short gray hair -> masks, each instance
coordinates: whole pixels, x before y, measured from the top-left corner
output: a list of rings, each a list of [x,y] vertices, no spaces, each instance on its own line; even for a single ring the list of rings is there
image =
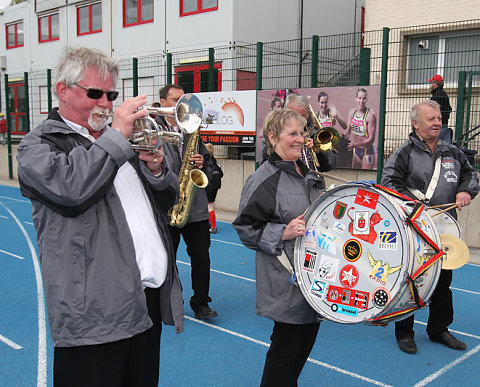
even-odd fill
[[[286,99],[285,102],[285,108],[288,108],[291,104],[307,110],[308,112],[309,106],[309,100],[304,96],[297,94],[289,94]]]
[[[88,68],[95,69],[105,80],[111,74],[113,81],[113,86],[115,87],[118,79],[119,69],[117,60],[108,56],[100,50],[84,47],[75,48],[66,46],[57,66],[53,88],[56,95],[56,85],[63,82],[66,86],[71,87],[83,77],[84,71]]]
[[[273,110],[268,113],[264,121],[263,128],[263,132],[267,147],[267,154],[269,155],[273,153],[273,146],[270,142],[268,138],[268,133],[272,132],[275,138],[278,139],[280,134],[282,133],[286,124],[295,121],[299,123],[302,127],[302,128],[306,126],[307,122],[300,114],[293,110],[287,109],[279,109],[277,110]]]
[[[418,122],[418,118],[419,110],[420,106],[426,105],[440,110],[440,106],[436,101],[430,100],[424,100],[412,106],[410,114],[411,121],[415,121]]]

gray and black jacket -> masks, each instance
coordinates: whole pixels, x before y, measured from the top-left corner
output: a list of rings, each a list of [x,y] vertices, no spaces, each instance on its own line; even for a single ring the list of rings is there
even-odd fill
[[[411,132],[407,141],[394,151],[387,161],[382,172],[381,184],[387,187],[392,188],[408,197],[415,198],[408,188],[414,188],[425,194],[432,178],[436,160],[441,157],[441,169],[438,183],[433,195],[429,201],[429,205],[445,204],[455,202],[457,193],[464,191],[469,193],[473,199],[479,191],[479,182],[476,170],[469,164],[464,153],[456,146],[440,140],[433,154],[428,145],[413,132]],[[456,212],[452,211],[452,215],[456,217]]]
[[[178,183],[165,162],[162,177],[156,178],[138,157],[125,137],[118,131],[108,128],[94,143],[70,128],[54,110],[42,124],[24,137],[18,147],[18,174],[22,194],[32,200],[33,209],[32,216],[36,231],[50,326],[54,345],[58,347],[66,347],[98,344],[116,341],[136,335],[149,329],[152,325],[148,312],[139,269],[136,261],[134,244],[120,200],[113,183],[118,168],[126,162],[130,162],[136,171],[146,192],[169,259],[166,279],[160,290],[162,320],[167,324],[175,325],[178,333],[183,330],[183,307],[180,283],[175,262],[175,258],[166,223],[166,211],[178,200]]]
[[[281,237],[284,229],[289,222],[303,213],[319,195],[325,184],[322,178],[309,171],[303,162],[297,161],[305,177],[299,175],[293,161],[284,161],[274,153],[248,178],[242,191],[237,217],[233,224],[243,244],[247,247],[256,251],[256,278],[257,294],[256,313],[278,322],[297,324],[313,323],[319,320],[317,313],[310,307],[298,287],[290,284],[290,274],[277,258],[284,250],[293,268],[294,248],[295,240],[282,241]]]

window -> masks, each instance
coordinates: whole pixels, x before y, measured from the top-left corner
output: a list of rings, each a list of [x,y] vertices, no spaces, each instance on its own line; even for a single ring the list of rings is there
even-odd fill
[[[454,31],[420,35],[410,36],[406,37],[407,47],[406,78],[408,86],[422,85],[422,88],[432,76],[436,74],[440,74],[444,77],[446,86],[455,86],[458,80],[458,75],[459,71],[467,71],[478,70],[478,63],[480,63],[480,29],[471,29],[473,30]]]
[[[185,93],[206,92],[208,91],[208,63],[203,63],[201,64],[176,67],[175,72],[176,70],[175,79],[177,84],[181,85],[184,89]],[[216,63],[214,66],[214,80],[213,91],[221,91],[221,63]]]
[[[123,8],[124,6],[123,19],[124,17],[123,23],[124,27],[147,23],[153,22],[153,0],[123,0]]]
[[[26,100],[25,97],[25,88],[23,82],[19,82],[17,83],[9,83],[9,93],[7,102],[10,113],[8,119],[10,123],[11,131],[13,135],[24,134],[27,132],[27,127],[28,127],[26,118],[25,105]]]
[[[38,21],[39,31],[39,42],[42,43],[52,41],[59,40],[59,14],[55,13],[47,16],[39,17]]]
[[[184,16],[217,10],[218,10],[218,0],[180,0],[180,16]]]
[[[102,30],[102,10],[101,3],[95,3],[85,6],[81,6],[77,7],[77,36],[101,32]]]
[[[9,25],[6,26],[7,44],[7,49],[13,48],[20,47],[24,46],[24,35],[23,22],[17,22],[17,23]]]

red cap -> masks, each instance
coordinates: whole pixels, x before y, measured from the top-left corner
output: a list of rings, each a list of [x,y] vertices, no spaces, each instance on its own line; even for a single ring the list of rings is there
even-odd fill
[[[430,79],[427,81],[432,82],[436,81],[439,82],[443,82],[443,77],[440,75],[436,75],[434,76]]]

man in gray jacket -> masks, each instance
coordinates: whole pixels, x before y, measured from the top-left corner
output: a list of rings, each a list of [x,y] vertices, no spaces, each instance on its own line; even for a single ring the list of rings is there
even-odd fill
[[[459,210],[470,203],[479,191],[479,183],[477,173],[468,162],[463,152],[454,145],[439,140],[442,124],[442,117],[439,104],[435,101],[427,100],[413,106],[411,112],[411,121],[413,129],[409,139],[396,150],[390,157],[384,167],[381,184],[387,187],[392,188],[406,196],[423,201],[429,205],[436,205],[456,202]],[[448,331],[448,327],[453,321],[453,302],[450,287],[452,279],[452,270],[442,270],[437,285],[431,297],[429,307],[429,317],[426,329],[431,341],[440,343],[457,350],[466,350],[466,344],[457,339]],[[417,351],[413,332],[414,315],[395,323],[395,334],[400,350],[413,355]],[[456,214],[453,210],[451,214],[456,218]],[[437,184],[431,182],[438,179]]]
[[[112,105],[118,94],[115,87],[118,76],[118,62],[99,51],[86,48],[67,48],[56,69],[55,90],[59,100],[59,108],[53,110],[42,124],[24,137],[18,148],[18,173],[22,194],[32,200],[33,220],[36,228],[49,320],[54,346],[54,382],[56,386],[119,385],[157,386],[159,375],[160,337],[163,322],[175,326],[179,334],[183,329],[183,311],[180,282],[178,277],[173,250],[166,223],[166,212],[178,199],[178,185],[163,156],[163,149],[135,152],[128,140],[131,135],[134,121],[146,115],[146,111],[138,109],[147,102],[144,95],[126,100],[115,110],[111,127],[106,124]]]

